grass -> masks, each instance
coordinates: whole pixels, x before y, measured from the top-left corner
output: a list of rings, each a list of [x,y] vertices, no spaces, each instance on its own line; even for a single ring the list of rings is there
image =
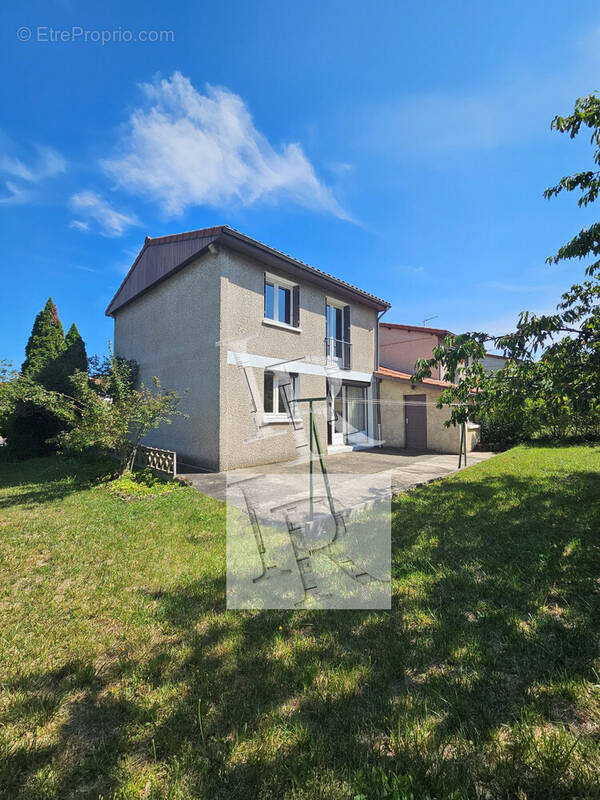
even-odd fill
[[[390,612],[226,612],[225,605],[224,507],[185,486],[150,498],[124,500],[108,491],[105,478],[114,470],[114,462],[43,459],[0,466],[0,797],[30,800],[76,798],[112,799],[303,800],[399,798],[600,798],[600,447],[518,447],[451,478],[399,496],[393,507],[393,606]]]

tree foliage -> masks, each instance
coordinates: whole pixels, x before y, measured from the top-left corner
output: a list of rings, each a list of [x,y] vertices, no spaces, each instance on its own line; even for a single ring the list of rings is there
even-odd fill
[[[537,315],[525,310],[521,313],[515,331],[499,336],[492,336],[484,332],[473,332],[447,337],[442,345],[434,349],[432,358],[417,362],[413,379],[417,381],[430,376],[432,367],[441,365],[446,377],[453,385],[441,394],[439,405],[451,406],[450,424],[458,424],[471,415],[483,420],[513,421],[515,439],[543,430],[562,436],[570,427],[582,432],[600,433],[600,222],[581,231],[546,261],[550,264],[572,259],[587,260],[586,279],[564,292],[555,314]],[[573,138],[586,128],[590,131],[594,165],[600,166],[600,98],[595,94],[577,100],[572,114],[566,117],[558,116],[551,123],[552,128]],[[548,200],[563,192],[579,192],[579,206],[586,206],[597,199],[600,188],[600,169],[590,169],[570,176],[564,176],[556,185],[545,190],[544,195]],[[486,374],[481,362],[487,349],[499,350],[508,358],[505,367],[492,375]]]
[[[65,346],[63,351],[52,366],[52,374],[47,381],[48,388],[53,388],[64,393],[69,393],[71,389],[71,377],[78,371],[88,372],[88,361],[84,342],[74,322],[66,334],[64,342]]]
[[[12,380],[4,399],[5,405],[29,404],[45,410],[62,423],[63,429],[55,433],[55,441],[62,449],[79,452],[95,448],[117,453],[120,461],[120,475],[132,470],[140,443],[148,432],[163,424],[170,424],[175,416],[187,416],[176,410],[181,398],[175,391],[164,391],[158,378],[153,378],[153,388],[135,385],[137,365],[112,354],[102,362],[97,374],[90,376],[89,372],[77,371],[71,378],[71,390],[69,394],[48,389],[25,374]]]
[[[26,357],[21,370],[22,378],[15,382],[15,375],[0,391],[0,430],[7,438],[9,451],[14,458],[27,458],[51,452],[55,449],[57,436],[69,423],[47,404],[36,402],[35,398],[43,397],[43,392],[36,392],[34,384],[46,390],[67,394],[71,391],[71,376],[78,370],[87,370],[87,358],[84,343],[75,325],[71,326],[65,338],[55,303],[50,297],[44,307],[36,316],[26,348]]]
[[[37,314],[25,351],[26,357],[21,369],[22,373],[33,379],[45,378],[44,373],[59,357],[65,349],[64,334],[62,324],[59,318],[56,306],[50,296],[43,309]]]

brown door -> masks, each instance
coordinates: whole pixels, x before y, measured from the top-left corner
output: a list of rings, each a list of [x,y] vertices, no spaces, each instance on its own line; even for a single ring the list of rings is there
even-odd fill
[[[404,397],[405,403],[405,446],[410,449],[423,450],[427,449],[427,420],[426,395],[410,395]]]

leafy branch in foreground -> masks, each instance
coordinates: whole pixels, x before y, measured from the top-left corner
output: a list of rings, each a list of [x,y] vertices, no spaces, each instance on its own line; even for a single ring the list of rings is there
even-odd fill
[[[470,332],[456,336],[448,336],[442,345],[434,349],[432,358],[417,361],[413,380],[418,381],[430,376],[433,367],[441,366],[444,376],[452,385],[442,393],[438,405],[452,408],[448,424],[458,424],[470,416],[502,415],[523,421],[523,434],[532,433],[534,428],[550,430],[557,435],[564,433],[570,422],[577,421],[578,430],[590,428],[596,433],[600,428],[600,253],[600,222],[584,229],[546,261],[551,264],[570,259],[593,259],[586,269],[587,280],[573,286],[563,294],[555,314],[538,315],[525,311],[520,314],[515,331],[495,337],[484,332]],[[584,127],[590,129],[594,163],[600,166],[600,99],[594,94],[576,101],[573,114],[567,117],[556,116],[551,126],[555,130],[568,133],[573,139]],[[589,170],[561,178],[557,185],[546,189],[544,196],[551,199],[564,191],[581,191],[579,206],[586,206],[596,200],[600,191],[600,170]],[[485,373],[482,363],[486,350],[498,350],[508,359],[504,368],[491,375]]]

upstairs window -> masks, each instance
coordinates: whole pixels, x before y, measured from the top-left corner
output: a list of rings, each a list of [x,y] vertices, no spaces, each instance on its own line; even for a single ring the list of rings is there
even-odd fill
[[[326,358],[328,364],[333,364],[345,369],[351,369],[351,307],[333,300],[326,299]]]
[[[264,316],[265,320],[296,328],[299,328],[299,286],[284,279],[266,274],[264,285]]]

